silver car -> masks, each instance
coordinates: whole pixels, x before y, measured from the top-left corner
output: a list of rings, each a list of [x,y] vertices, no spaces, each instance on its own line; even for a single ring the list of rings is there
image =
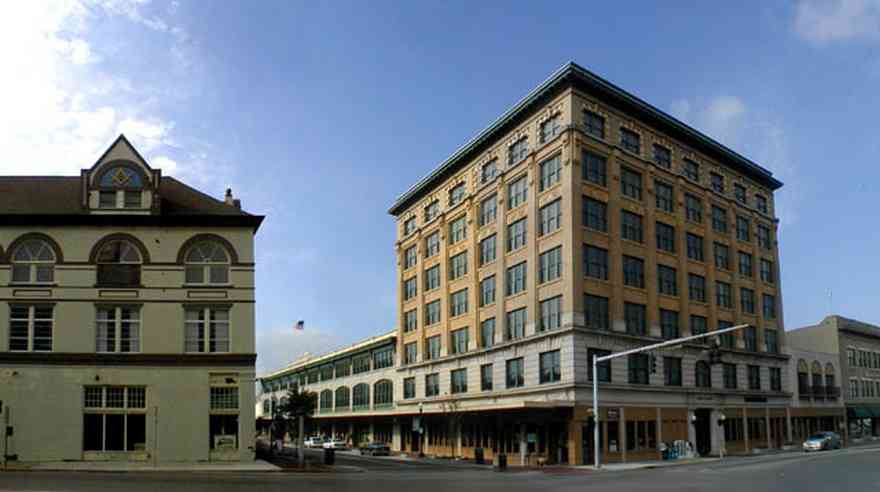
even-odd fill
[[[804,441],[803,446],[804,452],[837,449],[841,449],[841,439],[838,433],[830,432],[820,432],[811,436]]]

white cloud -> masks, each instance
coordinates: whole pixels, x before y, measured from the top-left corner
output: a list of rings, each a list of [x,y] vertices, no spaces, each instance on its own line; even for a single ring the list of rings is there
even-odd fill
[[[814,43],[827,43],[858,39],[875,40],[880,38],[880,0],[801,0],[796,7],[794,23],[795,32],[802,37]]]
[[[307,325],[303,331],[294,330],[292,321],[290,326],[269,329],[257,330],[256,339],[258,358],[256,365],[257,373],[261,374],[280,369],[299,359],[305,355],[319,356],[344,346],[344,342],[338,335],[326,333],[320,329]]]

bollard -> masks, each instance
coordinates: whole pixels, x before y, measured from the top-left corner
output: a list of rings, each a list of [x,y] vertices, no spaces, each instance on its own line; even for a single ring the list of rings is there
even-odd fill
[[[335,450],[326,448],[324,450],[324,464],[332,466],[335,462]]]
[[[495,461],[494,470],[499,472],[506,471],[507,467],[507,455],[503,453],[496,455]]]

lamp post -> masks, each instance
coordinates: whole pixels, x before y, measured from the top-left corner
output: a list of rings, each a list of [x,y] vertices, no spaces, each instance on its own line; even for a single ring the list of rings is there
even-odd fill
[[[419,401],[419,457],[424,459],[424,450],[423,452],[424,444],[424,433],[423,410],[423,403]]]
[[[724,443],[720,443],[719,448],[719,453],[720,459],[723,459],[724,455],[724,451],[726,443],[726,439]],[[718,422],[718,426],[722,427],[722,433],[723,431],[723,426],[726,419],[726,416],[723,412]]]

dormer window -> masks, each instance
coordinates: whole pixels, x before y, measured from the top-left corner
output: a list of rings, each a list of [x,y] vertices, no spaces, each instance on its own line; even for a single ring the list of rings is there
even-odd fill
[[[143,208],[142,199],[143,180],[140,174],[134,170],[124,165],[117,165],[107,170],[101,177],[98,183],[99,189],[98,206],[102,209],[136,209]]]

